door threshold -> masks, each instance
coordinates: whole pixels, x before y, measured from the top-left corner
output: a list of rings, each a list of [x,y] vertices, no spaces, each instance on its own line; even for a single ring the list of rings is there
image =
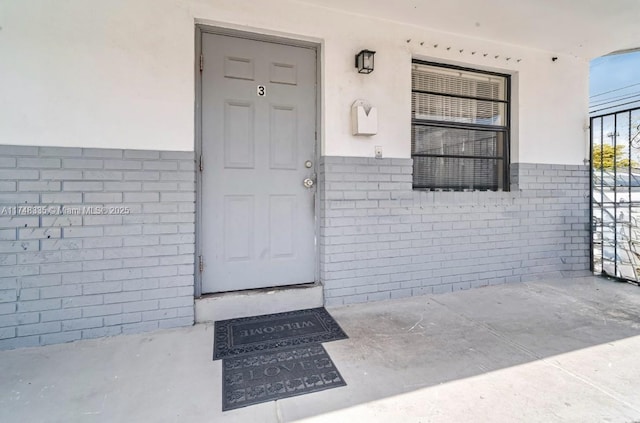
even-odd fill
[[[274,291],[294,289],[303,289],[312,288],[321,284],[318,282],[309,282],[300,284],[288,285],[271,287],[259,288],[246,289],[242,290],[203,294],[197,299],[217,297],[229,295],[236,295],[243,294],[247,295],[267,291]]]
[[[195,323],[211,322],[221,320],[305,309],[324,306],[323,289],[321,282],[303,284],[236,291],[203,295],[195,300]]]

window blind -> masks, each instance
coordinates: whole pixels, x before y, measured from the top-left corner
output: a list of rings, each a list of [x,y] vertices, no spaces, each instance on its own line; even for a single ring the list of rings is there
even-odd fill
[[[479,190],[505,190],[508,164],[508,76],[478,72],[455,68],[442,67],[414,62],[412,74],[412,155],[414,162],[414,189]]]

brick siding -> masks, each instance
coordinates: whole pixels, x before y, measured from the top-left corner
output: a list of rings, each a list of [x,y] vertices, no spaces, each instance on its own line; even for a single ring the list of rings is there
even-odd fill
[[[194,324],[194,297],[195,187],[194,152],[185,152],[7,146],[0,146],[0,349],[39,345]],[[14,215],[11,207],[28,206],[64,207],[68,214],[29,214]],[[82,212],[82,207],[126,207],[130,212],[101,215]]]
[[[0,215],[0,349],[40,345],[193,324],[194,318],[195,183],[194,152],[183,152],[11,146],[0,146],[0,210],[18,206],[41,206],[80,210],[84,207],[128,207],[129,213],[99,215],[87,213]],[[429,192],[412,190],[412,161],[408,159],[386,159],[323,157],[319,168],[320,224],[320,265],[326,305],[335,305],[452,291],[487,285],[586,273],[589,267],[589,172],[586,166],[527,164],[511,164],[511,192]]]
[[[324,157],[321,163],[320,256],[321,278],[325,286],[325,304],[336,305],[453,291],[488,285],[586,273],[589,268],[589,174],[586,166],[515,163],[511,167],[511,192],[432,192],[412,190],[412,161],[408,159],[381,159],[346,157]]]

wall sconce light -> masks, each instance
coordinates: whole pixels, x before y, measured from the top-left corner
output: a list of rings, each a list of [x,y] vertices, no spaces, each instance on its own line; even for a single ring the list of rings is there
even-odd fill
[[[358,70],[359,74],[360,73],[368,74],[374,71],[374,57],[375,51],[371,51],[366,49],[359,52],[355,57],[355,66]]]

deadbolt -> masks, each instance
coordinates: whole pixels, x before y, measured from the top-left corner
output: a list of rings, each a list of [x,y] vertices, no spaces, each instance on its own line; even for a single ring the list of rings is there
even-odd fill
[[[305,166],[306,168],[310,168],[314,165],[313,164],[310,160],[306,160],[308,161],[305,161]]]

